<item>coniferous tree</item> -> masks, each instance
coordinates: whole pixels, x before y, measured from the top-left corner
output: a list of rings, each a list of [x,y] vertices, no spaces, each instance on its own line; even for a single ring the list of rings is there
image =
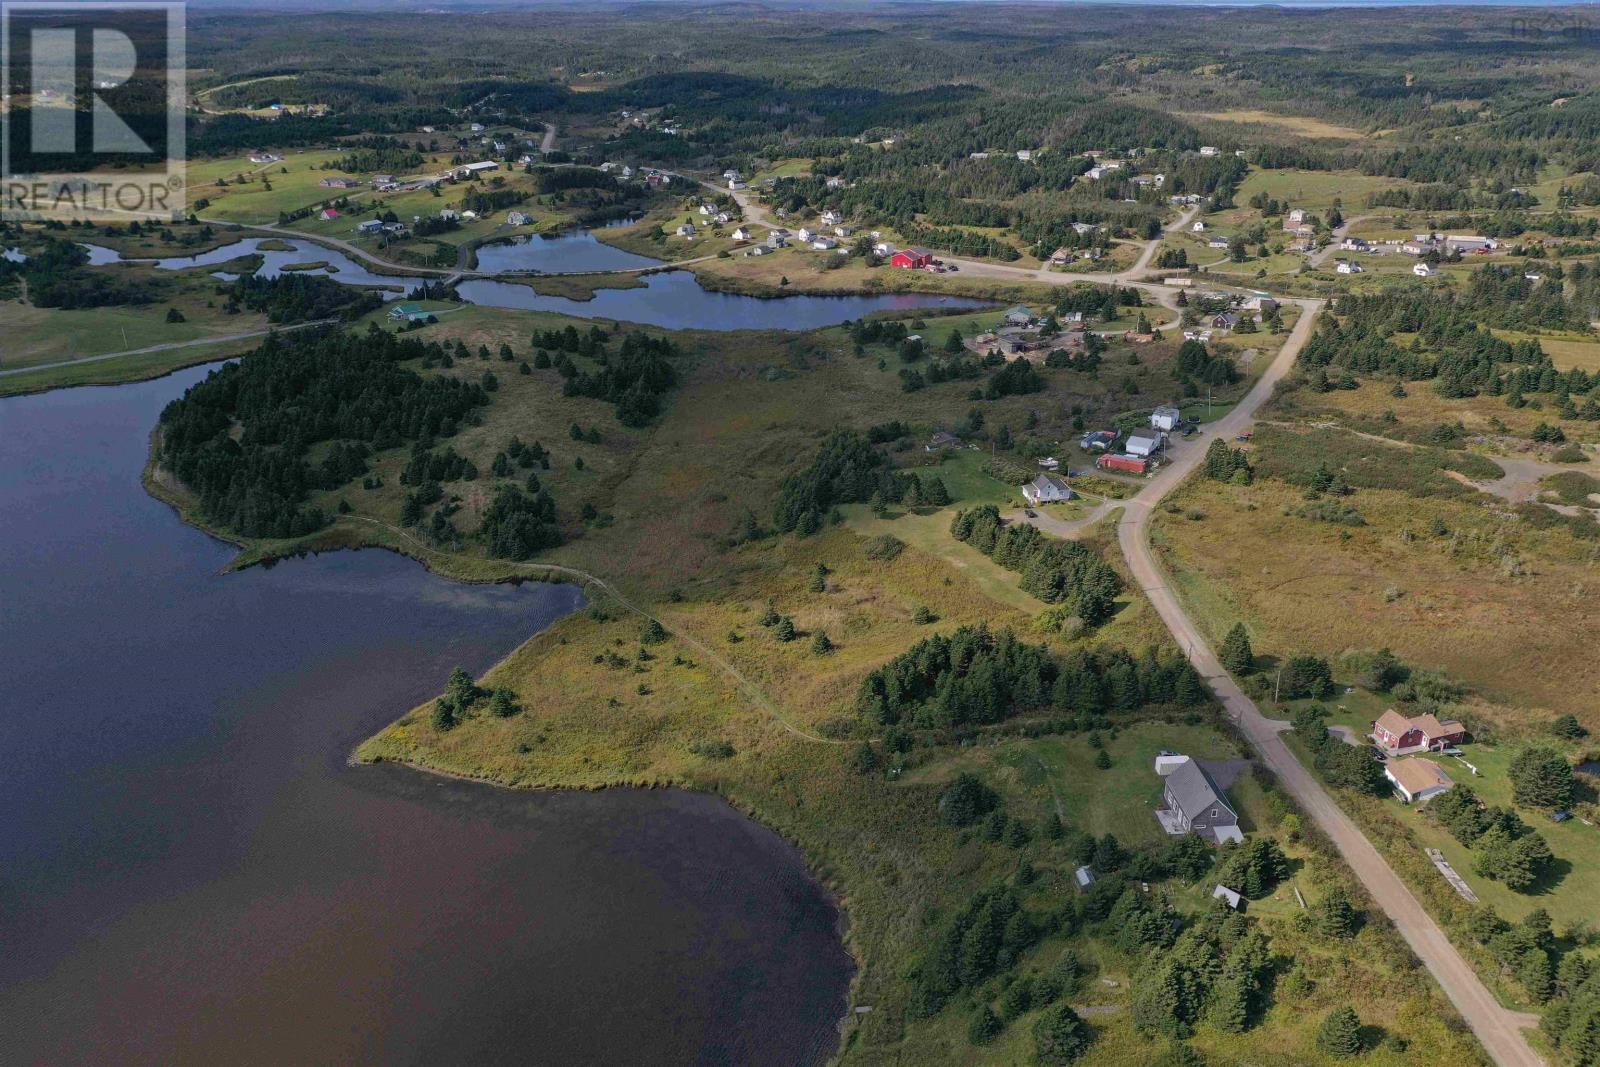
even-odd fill
[[[1226,636],[1221,648],[1220,658],[1225,668],[1236,674],[1247,674],[1252,672],[1254,667],[1254,656],[1248,633],[1243,623],[1235,623]]]
[[[1324,1020],[1317,1031],[1316,1042],[1317,1048],[1325,1054],[1338,1058],[1352,1058],[1363,1052],[1360,1028],[1360,1019],[1352,1008],[1346,1006],[1334,1009]]]

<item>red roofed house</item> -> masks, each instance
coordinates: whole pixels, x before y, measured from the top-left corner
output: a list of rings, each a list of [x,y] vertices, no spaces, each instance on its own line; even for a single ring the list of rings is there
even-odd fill
[[[1458,744],[1465,738],[1466,730],[1461,722],[1453,720],[1440,720],[1432,713],[1410,718],[1401,715],[1393,709],[1389,709],[1374,723],[1371,736],[1378,746],[1391,755],[1404,755],[1414,752],[1438,750]]]
[[[891,267],[906,269],[923,269],[930,265],[932,260],[932,253],[925,249],[919,248],[897,250],[890,259]]]
[[[324,221],[336,219],[340,217],[340,212],[332,207],[322,209],[319,213],[319,218]]]

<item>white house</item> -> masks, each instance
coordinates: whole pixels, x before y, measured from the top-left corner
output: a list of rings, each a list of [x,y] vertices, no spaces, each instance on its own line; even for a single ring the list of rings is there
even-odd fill
[[[826,237],[819,237],[811,242],[811,246],[814,250],[821,251],[828,251],[838,248],[838,242],[832,238]]]
[[[813,241],[817,238],[818,234],[808,227],[801,227],[796,236],[798,240],[803,243],[809,243]]]
[[[357,228],[360,233],[375,233],[381,231],[384,225],[381,220],[371,219],[359,223]]]
[[[1060,465],[1060,461],[1054,457],[1045,457],[1038,460],[1038,466],[1043,469],[1049,471],[1054,471],[1058,469]]]
[[[1026,162],[1033,160],[1033,150],[1019,150],[1014,154],[1018,160]]]
[[[528,214],[520,211],[510,211],[507,216],[507,224],[511,226],[524,226],[529,224],[533,221]]]
[[[1213,157],[1220,154],[1220,148],[1213,146],[1202,146],[1199,150],[1200,155],[1206,157]]]
[[[1181,411],[1178,407],[1167,405],[1156,407],[1150,418],[1150,424],[1153,429],[1164,432],[1176,430],[1182,424],[1182,416]]]
[[[681,237],[691,238],[696,235],[696,230],[693,224],[689,222],[685,222],[676,229],[676,234]]]
[[[1128,438],[1124,447],[1127,454],[1141,458],[1148,457],[1160,449],[1165,438],[1164,434],[1156,431],[1133,433]]]
[[[732,234],[733,239],[739,241],[747,241],[751,239],[751,232],[747,226],[740,226],[735,228]]]
[[[1349,275],[1364,273],[1365,269],[1359,264],[1352,261],[1344,260],[1340,260],[1336,265],[1335,269],[1337,273]]]
[[[1434,277],[1439,273],[1437,269],[1431,265],[1425,262],[1418,262],[1413,267],[1413,272],[1416,276],[1425,278]]]
[[[1191,229],[1192,232],[1199,233],[1203,232],[1208,228],[1204,221],[1197,220],[1192,224]]]
[[[829,209],[822,212],[820,219],[823,226],[835,226],[843,223],[843,217],[841,213],[833,209]]]
[[[1073,492],[1065,479],[1055,474],[1044,473],[1022,487],[1023,495],[1030,505],[1053,502],[1066,501],[1073,499]]]
[[[896,250],[895,246],[891,243],[886,241],[879,241],[873,247],[874,254],[880,257],[886,258],[893,255]]]

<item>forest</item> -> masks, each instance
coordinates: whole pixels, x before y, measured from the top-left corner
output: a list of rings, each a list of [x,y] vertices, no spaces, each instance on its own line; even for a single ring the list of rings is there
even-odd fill
[[[196,496],[201,515],[224,530],[247,537],[288,538],[311,533],[325,525],[331,516],[305,502],[313,490],[338,488],[365,473],[368,453],[451,437],[489,401],[481,386],[452,378],[420,375],[400,364],[423,357],[438,345],[374,330],[361,333],[329,332],[317,337],[276,335],[242,360],[224,365],[162,410],[156,459]],[[307,457],[312,448],[325,442],[333,446],[323,464],[314,466]]]

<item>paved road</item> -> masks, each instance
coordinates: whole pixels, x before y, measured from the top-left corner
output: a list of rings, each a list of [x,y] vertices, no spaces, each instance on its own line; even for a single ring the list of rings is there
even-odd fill
[[[142,348],[102,354],[11,369],[0,370],[0,377],[8,377],[59,368],[77,366],[131,356],[246,340],[266,336],[273,333],[286,332],[334,323],[337,319],[326,319],[303,323],[223,336],[201,338],[188,341],[163,343]]]
[[[1234,411],[1212,425],[1126,505],[1118,539],[1134,577],[1176,639],[1211,686],[1226,711],[1286,791],[1317,824],[1451,1000],[1493,1060],[1502,1067],[1536,1067],[1543,1062],[1520,1031],[1537,1023],[1537,1016],[1507,1010],[1495,999],[1442,931],[1355,824],[1285,745],[1279,733],[1286,724],[1266,718],[1223,667],[1198,627],[1181,606],[1149,544],[1150,521],[1158,504],[1199,465],[1211,437],[1229,438],[1244,429],[1309,338],[1320,301],[1297,301],[1305,310],[1277,358]]]

